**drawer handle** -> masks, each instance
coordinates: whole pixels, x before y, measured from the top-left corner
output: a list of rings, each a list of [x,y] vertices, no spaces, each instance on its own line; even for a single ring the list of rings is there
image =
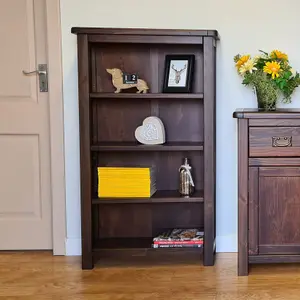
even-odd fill
[[[291,147],[292,145],[292,136],[288,136],[290,137],[272,137],[272,146],[275,147]]]

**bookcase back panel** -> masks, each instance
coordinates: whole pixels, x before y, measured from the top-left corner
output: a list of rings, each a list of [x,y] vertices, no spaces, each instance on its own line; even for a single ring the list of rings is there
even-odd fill
[[[166,203],[157,203],[153,204],[116,204],[112,205],[108,204],[102,204],[96,207],[93,207],[95,214],[98,214],[97,218],[94,218],[94,231],[93,239],[96,240],[103,238],[123,238],[146,237],[152,237],[166,230],[174,228],[197,228],[202,229],[204,225],[203,208],[203,203],[178,203],[174,204]]]
[[[152,223],[153,225],[152,230],[153,236],[157,235],[166,230],[176,228],[196,228],[203,229],[204,223],[204,207],[203,203],[178,203],[171,205],[167,203],[160,204],[154,204],[152,212]]]
[[[152,221],[151,206],[146,204],[139,205],[137,204],[119,204],[113,205],[107,204],[103,204],[93,208],[94,210],[98,210],[98,232],[95,232],[94,239],[114,237],[122,238],[139,237],[152,237]]]
[[[91,60],[92,92],[113,92],[115,89],[112,84],[112,79],[111,75],[105,69],[120,68],[123,72],[134,73],[138,73],[138,76],[150,84],[151,77],[150,58],[150,48],[144,44],[108,44],[105,43],[94,46],[91,50]],[[123,92],[131,92],[135,89],[127,89]]]
[[[140,104],[138,99],[130,101],[117,100],[111,99],[102,99],[99,101],[94,101],[92,105],[92,126],[91,130],[92,134],[92,142],[95,144],[101,142],[131,142],[136,141],[134,134],[137,127],[140,126],[144,118],[148,117],[151,111],[151,102],[148,100],[144,100]]]
[[[166,55],[173,54],[195,55],[194,75],[193,78],[193,86],[192,93],[203,93],[203,50],[202,46],[196,45],[178,45],[175,47],[172,45],[161,45],[157,48],[158,54],[158,74],[156,78],[158,81],[159,91],[162,91],[163,87],[164,77],[165,59]]]
[[[191,54],[195,55],[195,63],[193,85],[192,93],[203,93],[203,50],[202,46],[196,45],[177,45],[175,48],[174,45],[144,44],[128,44],[122,43],[118,44],[112,43],[101,43],[91,46],[91,53],[90,65],[91,73],[91,92],[97,93],[106,92],[113,92],[115,89],[112,83],[112,77],[105,69],[117,68],[126,73],[137,73],[139,78],[145,80],[150,88],[148,92],[153,93],[161,93],[163,88],[165,61],[166,55],[171,54],[182,54],[187,55]],[[122,93],[135,92],[136,88],[132,88],[121,91]]]
[[[179,99],[162,99],[158,100],[142,99],[133,99],[124,101],[123,99],[102,99],[92,101],[92,126],[91,131],[92,143],[96,144],[102,142],[136,142],[134,134],[136,128],[142,125],[143,120],[149,116],[158,116],[162,121],[165,128],[167,142],[203,142],[203,100],[199,99],[184,99],[185,104]]]
[[[172,100],[160,101],[158,110],[159,110],[158,116],[160,117],[166,129],[166,137],[167,141],[203,142],[203,139],[203,101],[196,99],[186,99],[182,100]]]
[[[196,190],[203,190],[203,153],[199,151],[183,152],[179,151],[177,152],[142,152],[138,153],[132,152],[126,152],[125,156],[123,152],[104,152],[95,154],[96,158],[92,174],[94,186],[93,191],[94,197],[97,197],[97,188],[98,184],[97,173],[97,166],[155,166],[157,174],[156,177],[156,185],[158,190],[178,190],[179,186],[179,174],[178,169],[183,162],[183,158],[187,157],[192,167],[192,173]]]

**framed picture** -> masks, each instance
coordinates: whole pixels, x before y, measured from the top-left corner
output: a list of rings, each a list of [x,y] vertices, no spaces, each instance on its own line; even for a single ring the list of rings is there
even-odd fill
[[[194,72],[195,56],[193,55],[166,55],[165,66],[164,78],[163,93],[189,93],[192,91],[193,73]]]

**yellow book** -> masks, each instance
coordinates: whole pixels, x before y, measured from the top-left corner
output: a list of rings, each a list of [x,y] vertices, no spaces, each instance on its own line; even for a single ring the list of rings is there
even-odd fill
[[[125,197],[151,197],[156,190],[155,183],[155,170],[151,167],[98,167],[98,197],[118,197],[120,198]]]

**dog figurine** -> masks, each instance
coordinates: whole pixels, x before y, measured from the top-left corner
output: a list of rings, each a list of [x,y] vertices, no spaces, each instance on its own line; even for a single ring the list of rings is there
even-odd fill
[[[112,83],[115,88],[116,88],[115,93],[121,93],[119,92],[123,89],[126,89],[136,87],[138,91],[136,92],[139,93],[147,93],[147,92],[149,88],[147,84],[144,80],[140,79],[138,79],[136,84],[124,84],[123,81],[123,73],[120,69],[116,68],[111,68],[113,69],[106,69],[106,70],[112,77]]]

